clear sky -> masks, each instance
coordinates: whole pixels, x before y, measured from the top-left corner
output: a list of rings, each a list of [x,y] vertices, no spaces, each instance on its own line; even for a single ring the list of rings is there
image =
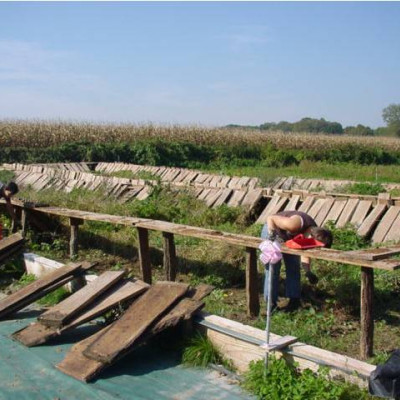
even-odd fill
[[[27,118],[125,122],[190,123],[209,125],[222,125],[230,123],[257,125],[267,121],[294,121],[306,116],[337,121],[345,126],[360,123],[375,127],[384,125],[381,117],[382,109],[391,103],[400,103],[400,3],[360,2],[315,3],[289,2],[148,2],[24,3],[0,2],[0,118]]]

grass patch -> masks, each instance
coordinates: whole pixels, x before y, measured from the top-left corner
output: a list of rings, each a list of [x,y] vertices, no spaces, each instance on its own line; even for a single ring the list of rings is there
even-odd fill
[[[308,369],[300,372],[293,366],[287,364],[283,358],[277,360],[271,357],[266,371],[263,360],[251,363],[249,370],[245,376],[245,381],[243,387],[258,397],[258,399],[273,400],[301,400],[305,399],[310,400],[363,400],[372,399],[367,392],[360,389],[354,385],[339,381],[335,381],[328,379],[328,369],[320,369],[318,376]]]
[[[185,346],[182,357],[182,361],[185,365],[197,367],[206,367],[210,364],[219,364],[233,371],[232,363],[222,357],[221,353],[219,352],[208,338],[198,333],[191,339],[190,339],[187,346]]]
[[[48,306],[48,307],[56,305],[70,295],[71,293],[63,287],[61,287],[49,293],[43,297],[38,300],[37,299],[37,303],[43,306]]]

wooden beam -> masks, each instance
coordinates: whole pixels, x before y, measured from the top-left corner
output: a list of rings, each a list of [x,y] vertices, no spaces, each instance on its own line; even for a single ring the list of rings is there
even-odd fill
[[[174,234],[166,232],[162,232],[163,240],[164,255],[163,259],[165,274],[165,279],[168,281],[175,281],[176,277],[177,264],[176,251],[174,239]]]
[[[146,283],[151,284],[152,280],[152,276],[150,256],[149,241],[149,237],[148,230],[143,228],[138,228],[138,244],[139,258],[140,268],[142,276],[142,280]]]
[[[248,316],[255,317],[259,315],[260,307],[258,288],[258,280],[257,257],[257,253],[256,249],[246,247],[246,290],[247,312]]]
[[[374,273],[373,269],[362,267],[361,270],[361,326],[360,349],[360,355],[362,359],[367,359],[373,355],[374,322],[373,321],[373,304],[374,282]]]

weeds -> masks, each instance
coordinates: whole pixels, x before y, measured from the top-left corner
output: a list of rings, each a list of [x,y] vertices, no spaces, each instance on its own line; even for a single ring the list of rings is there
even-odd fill
[[[371,398],[366,392],[361,390],[356,386],[344,382],[329,380],[327,369],[320,369],[319,374],[315,375],[311,370],[307,369],[299,373],[295,367],[290,365],[282,358],[277,360],[270,356],[270,361],[267,369],[265,372],[265,366],[263,361],[251,362],[249,370],[245,376],[245,380],[243,387],[256,395],[258,399],[274,400],[366,400]]]

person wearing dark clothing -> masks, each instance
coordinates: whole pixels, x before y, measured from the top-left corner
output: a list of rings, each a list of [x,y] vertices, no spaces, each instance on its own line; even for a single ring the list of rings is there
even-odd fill
[[[284,211],[273,215],[269,216],[262,230],[261,237],[272,241],[276,240],[283,242],[292,239],[298,234],[302,234],[307,237],[312,237],[324,243],[325,247],[330,247],[332,243],[332,235],[329,230],[318,227],[316,223],[312,217],[305,213],[300,211]],[[310,283],[314,284],[318,282],[318,278],[311,271],[310,258],[287,254],[283,254],[286,270],[286,297],[290,298],[286,311],[294,310],[300,306],[301,289],[300,282],[300,265],[304,268]],[[278,289],[281,261],[274,265],[274,271],[272,279],[272,299],[273,309],[277,309]],[[268,290],[269,268],[269,264],[265,264],[265,275],[264,296],[267,301],[269,295]]]
[[[0,182],[0,198],[4,198],[6,202],[6,207],[9,214],[13,221],[13,225],[16,226],[17,224],[17,217],[13,207],[11,201],[12,196],[16,194],[19,190],[18,185],[14,182],[10,182],[6,184],[2,182]]]

